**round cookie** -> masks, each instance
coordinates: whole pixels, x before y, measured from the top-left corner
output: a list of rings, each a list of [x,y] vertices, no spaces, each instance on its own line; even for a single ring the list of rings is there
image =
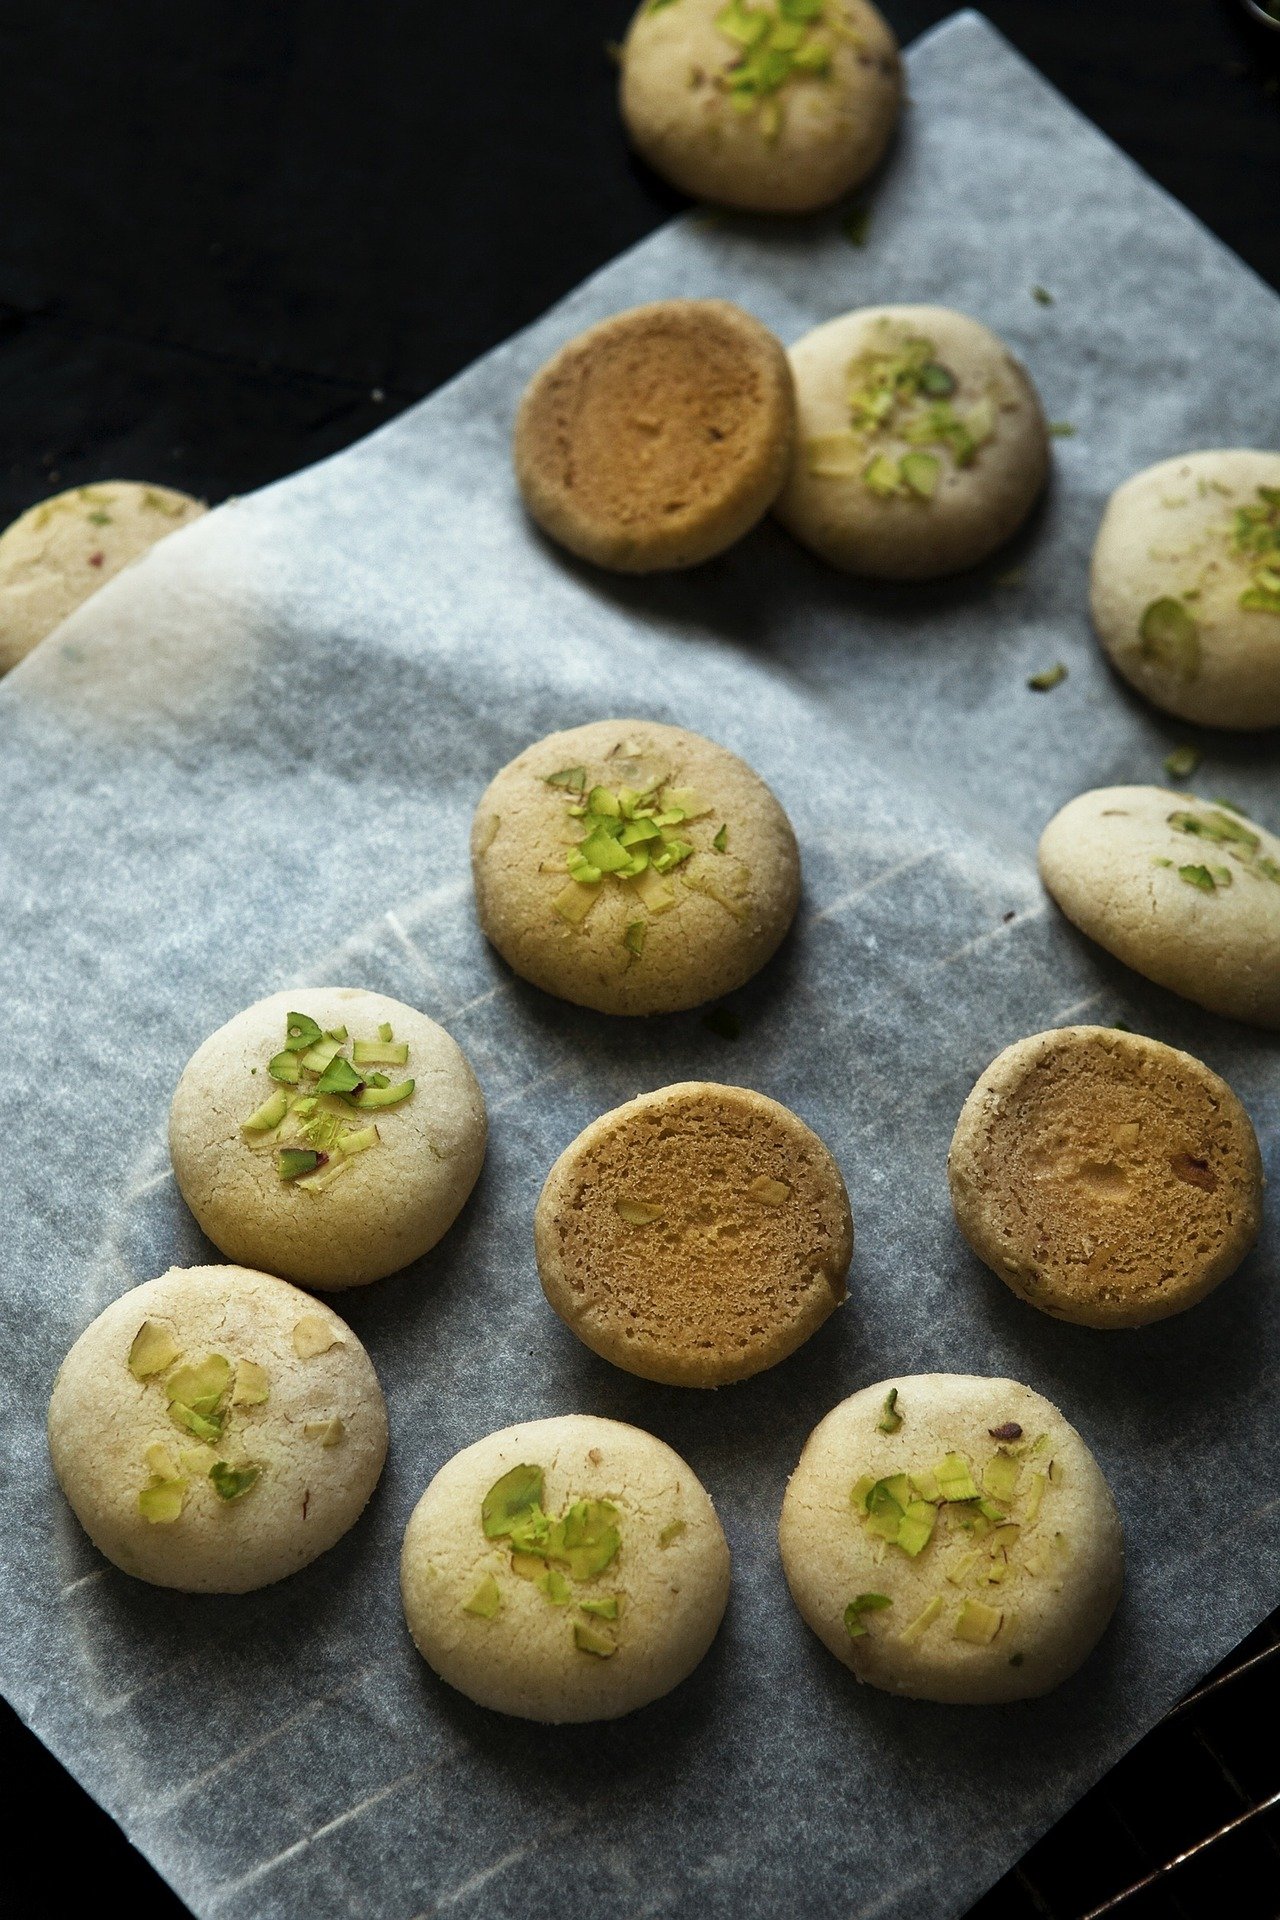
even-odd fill
[[[765,783],[736,754],[682,729],[643,720],[600,721],[549,736],[527,749],[497,774],[478,804],[470,841],[479,920],[486,936],[515,972],[547,992],[606,1013],[641,1015],[684,1010],[742,986],[774,954],[792,923],[800,893],[800,857],[789,819]]]
[[[762,518],[775,499],[791,464],[796,409],[790,370],[782,345],[759,321],[726,301],[671,299],[619,313],[572,339],[536,373],[522,397],[514,433],[514,469],[528,511],[548,536],[584,559],[614,570],[638,573],[688,567],[707,560],[736,542]]]
[[[813,1431],[787,1487],[779,1527],[780,1552],[792,1598],[806,1623],[859,1680],[897,1694],[955,1704],[993,1704],[1042,1695],[1072,1674],[1099,1640],[1118,1602],[1124,1573],[1121,1525],[1108,1486],[1083,1439],[1050,1402],[1017,1381],[927,1373],[868,1386],[839,1404]]]
[[[75,1342],[58,1373],[49,1407],[48,1434],[55,1473],[78,1519],[98,1549],[123,1571],[154,1584],[190,1592],[239,1593],[262,1587],[297,1571],[334,1545],[359,1517],[379,1479],[387,1448],[387,1414],[373,1365],[356,1335],[334,1312],[280,1279],[234,1265],[172,1270],[113,1301]]]
[[[1158,1041],[1106,1027],[1076,1026],[1043,1032],[1007,1047],[983,1073],[964,1104],[951,1145],[947,1172],[958,1225],[975,1253],[1022,1299],[1056,1317],[1092,1327],[1133,1327],[1170,1316],[1193,1305],[1233,1272],[1258,1237],[1262,1216],[1263,1170],[1256,1136],[1247,1114],[1227,1084],[1200,1061]]]
[[[336,1290],[372,1282],[417,1260],[445,1235],[472,1191],[484,1157],[487,1130],[483,1095],[463,1052],[445,1031],[421,1012],[379,994],[349,988],[296,988],[270,996],[234,1018],[205,1041],[186,1066],[172,1100],[169,1146],[179,1189],[203,1231],[227,1258],[255,1264],[312,1288]]]
[[[687,1081],[644,1095],[598,1118],[560,1156],[547,1177],[534,1217],[538,1271],[547,1300],[575,1334],[596,1353],[631,1373],[667,1384],[710,1388],[752,1376],[794,1352],[844,1302],[854,1227],[842,1173],[822,1141],[786,1107],[748,1089]]]
[[[691,1469],[673,1450],[647,1432],[611,1420],[573,1415],[528,1422],[496,1432],[454,1455],[432,1479],[410,1518],[401,1555],[401,1588],[406,1620],[421,1655],[441,1678],[482,1706],[525,1718],[556,1724],[617,1718],[667,1694],[693,1671],[712,1643],[728,1601],[730,1554],[711,1500]]]
[[[68,490],[31,507],[0,534],[0,673],[5,673],[109,579],[159,540],[207,511],[202,503],[172,489],[126,481],[110,481]]]
[[[795,462],[774,511],[795,538],[835,567],[872,578],[920,581],[975,566],[1010,538],[1025,521],[1044,485],[1049,467],[1047,430],[1038,396],[1025,370],[994,333],[964,315],[944,308],[904,306],[859,310],[816,327],[790,350],[799,411]]]
[[[830,204],[861,182],[880,161],[897,122],[902,90],[896,38],[880,14],[862,0],[766,0],[766,5],[729,0],[642,0],[621,50],[620,108],[632,143],[648,162],[675,186],[697,198],[762,212],[804,212]]]
[[[1113,665],[1130,683],[1161,709],[1196,723],[1234,729],[1257,729],[1280,725],[1280,452],[1232,450],[1196,452],[1158,463],[1125,482],[1110,498],[1093,551],[1090,600],[1096,632]]]
[[[1039,844],[1039,867],[1044,884],[1066,916],[1087,935],[1138,973],[1210,1010],[1263,1028],[1280,1029],[1280,839],[1233,809],[1181,792],[1145,786],[1094,789],[1069,802],[1046,826]]]

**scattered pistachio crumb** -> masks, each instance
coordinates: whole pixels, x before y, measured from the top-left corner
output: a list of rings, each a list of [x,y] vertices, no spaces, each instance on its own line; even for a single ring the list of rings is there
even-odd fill
[[[501,1607],[501,1595],[495,1577],[488,1573],[482,1580],[469,1601],[465,1603],[462,1610],[467,1613],[486,1620],[494,1619]]]
[[[1172,749],[1165,758],[1163,764],[1165,773],[1172,779],[1185,779],[1194,774],[1200,763],[1202,756],[1198,748],[1190,744],[1181,744]]]
[[[252,1361],[242,1361],[236,1364],[231,1405],[252,1405],[265,1403],[269,1396],[269,1381],[265,1369]]]
[[[338,1416],[325,1421],[308,1422],[304,1426],[304,1437],[309,1440],[318,1441],[323,1448],[330,1449],[341,1443],[346,1431],[344,1423]]]
[[[254,1487],[261,1476],[262,1468],[254,1463],[233,1469],[227,1462],[219,1460],[210,1468],[208,1476],[219,1498],[228,1502],[240,1499]]]
[[[1040,692],[1051,691],[1068,678],[1068,669],[1064,663],[1058,661],[1052,667],[1028,676],[1027,685],[1029,689]]]
[[[677,1538],[687,1530],[687,1523],[682,1519],[677,1519],[667,1524],[662,1530],[659,1536],[658,1544],[660,1548],[666,1548]]]
[[[719,853],[725,852],[727,845],[727,823],[721,825],[713,839],[712,845],[714,850]]]
[[[1038,305],[1047,306],[1055,305],[1055,297],[1051,292],[1041,285],[1032,285],[1030,291],[1032,297]]]
[[[180,1357],[180,1351],[168,1330],[159,1323],[147,1319],[139,1329],[131,1344],[128,1357],[128,1365],[135,1378],[143,1380],[165,1370]]]
[[[869,1630],[862,1620],[863,1614],[888,1608],[892,1605],[891,1597],[878,1593],[864,1593],[855,1597],[846,1607],[843,1618],[846,1629],[851,1639],[866,1635]]]

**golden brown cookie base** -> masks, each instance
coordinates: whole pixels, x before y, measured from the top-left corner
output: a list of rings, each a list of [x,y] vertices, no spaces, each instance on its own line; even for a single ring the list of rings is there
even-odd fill
[[[1257,1142],[1247,1115],[1226,1083],[1193,1057],[1145,1037],[1105,1028],[1077,1027],[1048,1032],[1008,1048],[980,1078],[961,1113],[948,1165],[957,1220],[974,1251],[1023,1299],[1055,1316],[1097,1327],[1135,1326],[1185,1310],[1231,1273],[1255,1240],[1260,1225],[1262,1174]]]
[[[735,541],[768,510],[786,475],[794,432],[794,401],[789,366],[780,343],[757,321],[727,302],[671,300],[626,311],[588,330],[567,345],[534,377],[522,401],[515,432],[515,470],[530,513],[549,535],[583,557],[616,569],[636,571],[686,566],[702,561]]]
[[[713,1386],[750,1376],[790,1354],[842,1303],[852,1247],[852,1219],[840,1170],[820,1140],[783,1106],[745,1089],[693,1082],[662,1089],[601,1117],[565,1151],[549,1176],[534,1219],[539,1272],[548,1300],[590,1348],[632,1373],[673,1384]]]

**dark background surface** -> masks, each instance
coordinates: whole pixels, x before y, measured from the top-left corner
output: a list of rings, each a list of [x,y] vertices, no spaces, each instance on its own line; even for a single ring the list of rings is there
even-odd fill
[[[346,445],[463,368],[685,204],[628,155],[616,114],[606,41],[620,39],[632,7],[622,0],[112,0],[0,0],[0,525],[57,488],[110,477],[164,482],[217,501],[277,478]],[[1280,37],[1250,25],[1236,0],[991,0],[982,11],[1076,104],[1270,282],[1280,288]],[[1150,1738],[978,1909],[983,1920],[1075,1919],[1280,1787],[1275,1660],[1259,1665]],[[98,1809],[5,1708],[0,1714],[7,1839],[0,1879],[22,1915],[127,1899],[137,1920],[180,1920],[185,1910]],[[1125,1920],[1280,1914],[1280,1846],[1268,1815],[1124,1907]],[[903,43],[954,9],[930,0],[880,0]],[[1280,1638],[1276,1621],[1249,1645],[1262,1654]]]

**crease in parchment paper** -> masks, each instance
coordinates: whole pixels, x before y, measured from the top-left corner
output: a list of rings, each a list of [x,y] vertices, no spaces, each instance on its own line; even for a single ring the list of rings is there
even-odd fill
[[[1087,629],[1087,555],[1107,492],[1138,467],[1192,446],[1272,445],[1280,301],[1050,90],[978,17],[965,13],[912,49],[904,133],[875,189],[867,245],[851,248],[833,215],[781,224],[731,215],[680,219],[594,277],[533,328],[347,454],[193,524],[106,587],[0,687],[0,880],[10,1124],[1,1197],[6,1400],[0,1664],[8,1697],[205,1920],[424,1920],[427,1915],[619,1920],[958,1914],[1278,1599],[1280,1508],[1265,1493],[1280,1423],[1274,1200],[1260,1247],[1235,1277],[1190,1314],[1139,1333],[1098,1334],[1034,1314],[972,1259],[953,1225],[943,1169],[953,1121],[977,1073],[1009,1041],[1065,1020],[1121,1021],[1203,1056],[1237,1088],[1257,1124],[1273,1186],[1280,1171],[1280,1048],[1143,983],[1078,936],[1045,900],[1035,873],[1035,837],[1059,804],[1089,785],[1153,780],[1183,734],[1114,681]],[[390,1402],[392,1454],[369,1511],[332,1553],[281,1586],[230,1600],[153,1591],[102,1565],[59,1497],[43,1446],[43,1408],[61,1354],[109,1298],[170,1265],[213,1259],[168,1177],[164,1116],[180,1068],[205,1034],[264,993],[306,983],[362,984],[421,1006],[456,1035],[481,1076],[494,1128],[478,1191],[443,1245],[413,1270],[339,1302],[372,1354]],[[1029,364],[1053,418],[1071,421],[1046,502],[1014,547],[968,577],[919,589],[870,588],[824,570],[768,523],[723,559],[687,575],[633,581],[593,573],[550,548],[522,517],[508,466],[509,423],[521,385],[557,344],[607,312],[675,292],[734,297],[790,339],[848,307],[897,300],[955,305],[994,326]],[[847,1392],[887,1375],[937,1369],[1014,1375],[1059,1402],[1095,1450],[1124,1511],[1129,1581],[1116,1624],[1078,1677],[1046,1700],[985,1712],[898,1701],[857,1686],[802,1625],[788,1599],[774,1541],[782,1489],[812,1425]],[[669,1699],[611,1726],[547,1729],[486,1714],[433,1680],[403,1630],[396,1582],[399,1538],[424,1483],[449,1454],[500,1424],[577,1409],[636,1422],[678,1448],[717,1500],[735,1556],[727,1622],[702,1667]],[[805,854],[805,892],[793,937],[734,1001],[742,1036],[729,1043],[689,1016],[615,1023],[542,996],[507,974],[476,928],[466,868],[469,814],[495,768],[544,732],[612,713],[678,721],[744,752],[786,803]],[[544,1305],[532,1260],[531,1213],[545,1170],[583,1124],[639,1090],[690,1077],[752,1085],[792,1105],[834,1149],[850,1187],[858,1236],[848,1304],[786,1364],[718,1394],[661,1388],[620,1373],[580,1346]],[[1276,743],[1212,739],[1196,785],[1277,821]],[[1025,678],[1060,658],[1070,677],[1043,696]]]

